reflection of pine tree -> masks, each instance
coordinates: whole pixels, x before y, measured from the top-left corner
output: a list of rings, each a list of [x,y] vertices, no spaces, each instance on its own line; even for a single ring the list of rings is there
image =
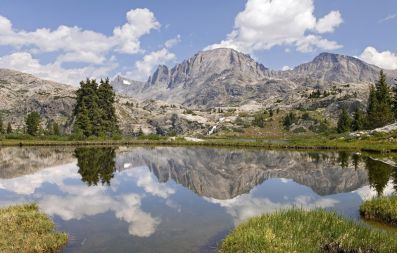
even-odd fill
[[[368,157],[366,160],[366,168],[368,171],[368,177],[371,188],[372,187],[376,190],[378,195],[381,196],[383,193],[384,189],[388,182],[390,178],[392,171],[392,167],[389,165],[385,163],[378,161],[372,159]]]
[[[356,154],[353,154],[352,157],[352,162],[355,169],[356,171],[358,168],[358,166],[361,160],[361,159],[360,155]]]
[[[93,185],[97,185],[99,182],[103,185],[110,185],[110,182],[114,175],[115,169],[115,148],[76,148],[74,153],[78,161],[79,173],[82,177],[82,181],[86,182],[89,186]]]
[[[338,153],[338,162],[339,162],[341,167],[343,168],[347,168],[349,164],[349,154],[346,152],[343,151]]]

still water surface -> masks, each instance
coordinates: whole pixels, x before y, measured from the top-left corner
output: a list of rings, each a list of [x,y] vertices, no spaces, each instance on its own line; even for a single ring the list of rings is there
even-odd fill
[[[397,188],[397,170],[393,159],[380,159],[344,152],[328,153],[205,148],[165,147],[148,148],[132,147],[107,148],[35,147],[11,148],[0,148],[0,206],[6,206],[19,203],[37,202],[41,210],[52,217],[60,230],[68,232],[70,240],[64,252],[216,252],[217,245],[234,226],[253,216],[295,206],[309,209],[324,208],[354,219],[359,219],[358,208],[362,201],[380,194],[392,194]]]

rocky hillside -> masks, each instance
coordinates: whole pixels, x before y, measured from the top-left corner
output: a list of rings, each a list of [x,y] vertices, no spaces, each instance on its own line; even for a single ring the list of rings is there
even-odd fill
[[[35,111],[39,112],[45,123],[49,118],[65,124],[70,117],[75,103],[74,88],[70,86],[41,79],[29,74],[6,69],[0,69],[0,110],[5,122],[11,122],[14,129],[23,128],[23,123],[24,119],[29,112]]]

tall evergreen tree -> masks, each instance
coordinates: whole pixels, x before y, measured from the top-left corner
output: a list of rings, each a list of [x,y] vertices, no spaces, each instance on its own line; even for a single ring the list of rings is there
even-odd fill
[[[35,136],[38,135],[40,127],[40,115],[36,112],[32,112],[30,113],[29,113],[25,120],[26,128],[26,132],[27,134]]]
[[[393,107],[394,111],[395,119],[397,119],[397,79],[394,80],[393,95]]]
[[[367,127],[370,129],[378,128],[391,123],[394,121],[393,100],[392,101],[391,91],[387,83],[385,74],[381,69],[379,79],[376,84],[375,87],[371,86],[370,91],[370,95],[368,100],[368,104],[367,113],[368,123]]]
[[[115,94],[111,85],[108,78],[100,81],[100,85],[98,89],[99,107],[101,111],[101,115],[102,117],[101,121],[102,125],[101,132],[107,135],[107,136],[111,136],[118,133],[119,129],[114,105],[115,101]]]
[[[73,130],[74,133],[80,133],[85,136],[99,136],[104,135],[111,136],[118,133],[119,131],[114,105],[115,99],[115,94],[109,82],[109,79],[101,80],[99,87],[96,81],[87,79],[84,83],[84,81],[80,82],[80,88],[76,93],[77,99],[73,114],[75,119]]]
[[[11,122],[8,122],[7,129],[7,134],[11,134],[13,131],[12,127]]]
[[[337,127],[337,132],[340,133],[348,132],[352,129],[351,128],[352,121],[350,116],[345,108],[343,108],[338,120]]]
[[[355,131],[363,130],[365,128],[366,124],[366,116],[364,112],[357,107],[354,113],[354,115],[352,125],[352,130]]]

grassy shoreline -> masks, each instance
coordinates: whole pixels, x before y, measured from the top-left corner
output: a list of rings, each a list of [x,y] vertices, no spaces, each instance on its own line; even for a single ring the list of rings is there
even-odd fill
[[[377,197],[370,200],[363,202],[360,207],[360,215],[365,219],[383,223],[388,225],[397,226],[397,196],[383,196],[381,197]]]
[[[178,139],[173,141],[161,138],[156,140],[148,139],[103,140],[77,140],[61,139],[57,140],[45,139],[4,139],[0,140],[0,146],[75,146],[118,146],[122,145],[131,146],[147,145],[156,146],[208,146],[231,147],[247,147],[271,149],[315,150],[345,150],[384,153],[397,152],[397,142],[390,142],[374,140],[330,140],[318,138],[307,138],[284,140],[280,143],[274,143],[278,140],[260,139],[241,139],[205,139],[200,142],[189,141]]]
[[[372,229],[369,227],[347,219],[333,213],[322,210],[306,211],[295,209],[282,211],[253,218],[241,224],[230,233],[222,243],[219,249],[219,253],[248,252],[294,252],[298,253],[303,252],[384,252],[397,252],[397,239],[394,233]]]
[[[4,252],[15,253],[19,252],[32,253],[40,252],[45,253],[55,253],[62,249],[66,244],[68,240],[67,234],[62,232],[57,232],[55,229],[55,225],[51,219],[46,215],[40,212],[36,204],[26,204],[22,205],[12,206],[4,208],[0,208],[0,252]]]

